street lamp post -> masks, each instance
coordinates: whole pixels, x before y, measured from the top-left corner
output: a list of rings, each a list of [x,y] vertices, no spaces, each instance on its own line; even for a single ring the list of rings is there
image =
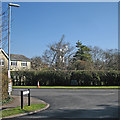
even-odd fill
[[[9,5],[9,21],[8,34],[8,82],[9,80],[8,87],[8,91],[9,95],[11,95],[12,87],[11,79],[10,70],[10,35],[11,21],[11,6],[14,7],[20,7],[20,5],[11,3],[7,4]]]

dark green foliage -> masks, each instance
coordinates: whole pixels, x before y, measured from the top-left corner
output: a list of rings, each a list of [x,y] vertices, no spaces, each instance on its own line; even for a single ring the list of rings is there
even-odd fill
[[[13,101],[14,98],[9,96],[8,97],[2,100],[2,105],[10,103],[12,101]]]
[[[77,80],[79,86],[116,86],[120,85],[120,71],[83,71],[77,70],[79,71],[37,71],[25,71],[13,72],[11,73],[13,81],[14,86],[19,85],[24,86],[22,85],[29,86],[37,86],[37,83],[39,80],[40,86],[70,86],[71,84],[71,80]],[[15,83],[15,79],[13,78],[17,78]],[[15,77],[16,76],[18,77]]]
[[[87,47],[88,46],[82,45],[82,44],[78,39],[78,43],[77,41],[76,46],[78,49],[74,57],[76,61],[77,60],[81,60],[86,61],[91,60],[91,54],[89,52],[92,50]]]

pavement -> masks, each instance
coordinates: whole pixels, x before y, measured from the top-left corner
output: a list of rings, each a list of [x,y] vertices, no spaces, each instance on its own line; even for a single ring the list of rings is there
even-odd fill
[[[2,110],[13,108],[20,106],[21,106],[21,96],[17,96],[13,95],[10,97],[13,97],[13,101],[9,102],[9,103],[2,106]],[[31,97],[31,104],[45,104],[47,103],[37,98]],[[28,104],[28,97],[26,96],[24,96],[24,101],[23,104],[24,102],[23,106],[24,105]]]
[[[49,108],[50,105],[44,101],[37,98],[31,97],[30,98],[30,103],[33,104],[46,104],[46,107],[43,108],[35,111],[29,112],[24,113],[10,116],[2,118],[3,119],[7,120],[8,119],[14,119],[15,120],[16,116],[17,117],[28,115],[34,114],[38,112],[40,112]],[[21,96],[18,96],[12,95],[11,98],[12,96],[13,100],[7,104],[5,104],[3,105],[1,110],[0,111],[5,110],[12,108],[15,108],[21,106]],[[23,101],[24,99],[23,103],[25,103],[22,105],[27,105],[28,103],[28,97],[26,96],[25,95]]]

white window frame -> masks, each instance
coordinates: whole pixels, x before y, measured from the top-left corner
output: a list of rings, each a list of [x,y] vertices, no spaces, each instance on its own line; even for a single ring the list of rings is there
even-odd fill
[[[11,66],[17,66],[17,61],[12,61],[11,60]],[[12,63],[16,63],[14,64],[12,64]]]
[[[23,67],[27,67],[27,62],[25,62],[21,61],[21,66]]]
[[[0,59],[0,66],[4,66],[5,64],[5,63],[4,59]]]

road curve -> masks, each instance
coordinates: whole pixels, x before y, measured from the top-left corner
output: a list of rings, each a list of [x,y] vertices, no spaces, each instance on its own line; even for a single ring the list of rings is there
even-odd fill
[[[46,110],[32,115],[28,115],[20,117],[21,118],[118,118],[120,114],[119,112],[118,101],[118,89],[31,89],[31,96],[34,97],[41,99],[50,104],[50,108],[49,108]],[[20,91],[25,89],[13,89],[13,94],[16,95],[20,95]]]

